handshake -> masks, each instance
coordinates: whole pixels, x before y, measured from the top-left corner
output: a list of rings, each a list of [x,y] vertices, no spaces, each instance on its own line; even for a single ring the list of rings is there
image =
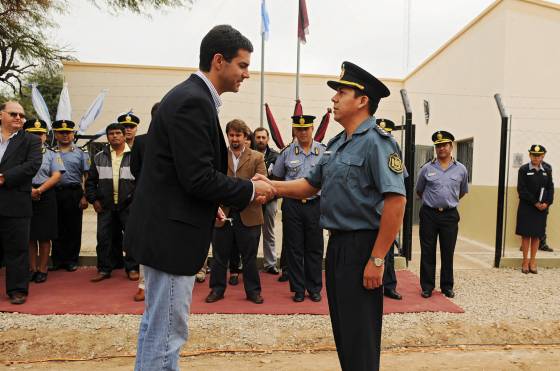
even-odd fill
[[[274,186],[273,187],[272,181],[265,176],[261,174],[255,174],[255,176],[251,179],[253,183],[255,193],[254,197],[254,201],[255,201],[261,204],[264,204],[272,199],[278,195],[278,193]]]

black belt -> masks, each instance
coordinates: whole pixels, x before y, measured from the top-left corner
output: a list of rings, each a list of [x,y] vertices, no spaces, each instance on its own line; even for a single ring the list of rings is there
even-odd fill
[[[81,189],[81,184],[66,184],[62,185],[57,185],[56,188],[58,190],[62,190],[71,189],[75,190],[76,189]]]
[[[301,199],[303,200],[288,198],[288,199],[296,202],[303,205],[309,205],[314,204],[314,203],[319,201],[320,199],[320,197],[316,197],[312,199]]]
[[[444,208],[435,208],[424,205],[423,207],[424,207],[431,210],[438,212],[444,212],[456,210],[456,207]]]

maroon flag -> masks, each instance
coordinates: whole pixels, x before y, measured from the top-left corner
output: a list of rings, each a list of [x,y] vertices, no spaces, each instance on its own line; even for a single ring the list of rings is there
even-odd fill
[[[305,0],[299,0],[298,23],[298,38],[302,43],[306,44],[306,35],[309,34],[309,22]]]
[[[283,141],[279,130],[272,113],[267,103],[265,103],[266,117],[269,127],[271,136],[276,145],[279,149],[283,149],[285,146]]]
[[[297,99],[295,104],[293,116],[299,116],[303,115],[303,112],[301,102],[299,99]]]
[[[330,119],[330,115],[332,111],[331,108],[327,108],[327,113],[323,116],[320,124],[316,131],[314,138],[314,140],[318,142],[322,142],[325,136],[329,123]]]

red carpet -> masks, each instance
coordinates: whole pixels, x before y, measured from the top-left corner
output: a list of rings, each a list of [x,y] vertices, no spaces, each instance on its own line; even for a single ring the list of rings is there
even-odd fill
[[[128,280],[122,270],[114,271],[111,279],[96,283],[88,282],[96,273],[95,268],[83,268],[73,273],[62,271],[49,272],[48,281],[41,284],[31,283],[28,301],[22,305],[11,305],[5,293],[5,269],[0,270],[0,289],[3,295],[0,300],[0,312],[16,312],[41,315],[46,314],[143,314],[143,303],[134,302],[132,298],[137,288],[137,283]],[[256,305],[246,300],[242,282],[236,286],[228,286],[224,300],[211,304],[205,303],[204,299],[209,292],[208,281],[196,285],[193,294],[192,313],[263,314],[328,314],[326,295],[323,289],[323,300],[317,304],[307,299],[302,303],[294,303],[291,299],[288,283],[277,282],[277,276],[261,273],[262,295],[265,300],[264,304]],[[418,277],[409,271],[397,271],[398,290],[403,296],[402,302],[385,298],[384,313],[429,312],[444,312],[463,313],[462,309],[437,292],[428,300],[421,297]]]

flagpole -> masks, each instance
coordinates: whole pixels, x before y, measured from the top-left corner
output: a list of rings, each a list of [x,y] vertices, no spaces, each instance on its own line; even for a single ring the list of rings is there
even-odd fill
[[[260,92],[260,125],[261,129],[263,127],[264,107],[264,66],[265,44],[265,32],[261,32],[261,71]]]
[[[301,42],[298,36],[297,47],[297,61],[296,80],[296,100],[299,100],[300,96],[299,93],[299,89],[300,69],[300,46]]]

